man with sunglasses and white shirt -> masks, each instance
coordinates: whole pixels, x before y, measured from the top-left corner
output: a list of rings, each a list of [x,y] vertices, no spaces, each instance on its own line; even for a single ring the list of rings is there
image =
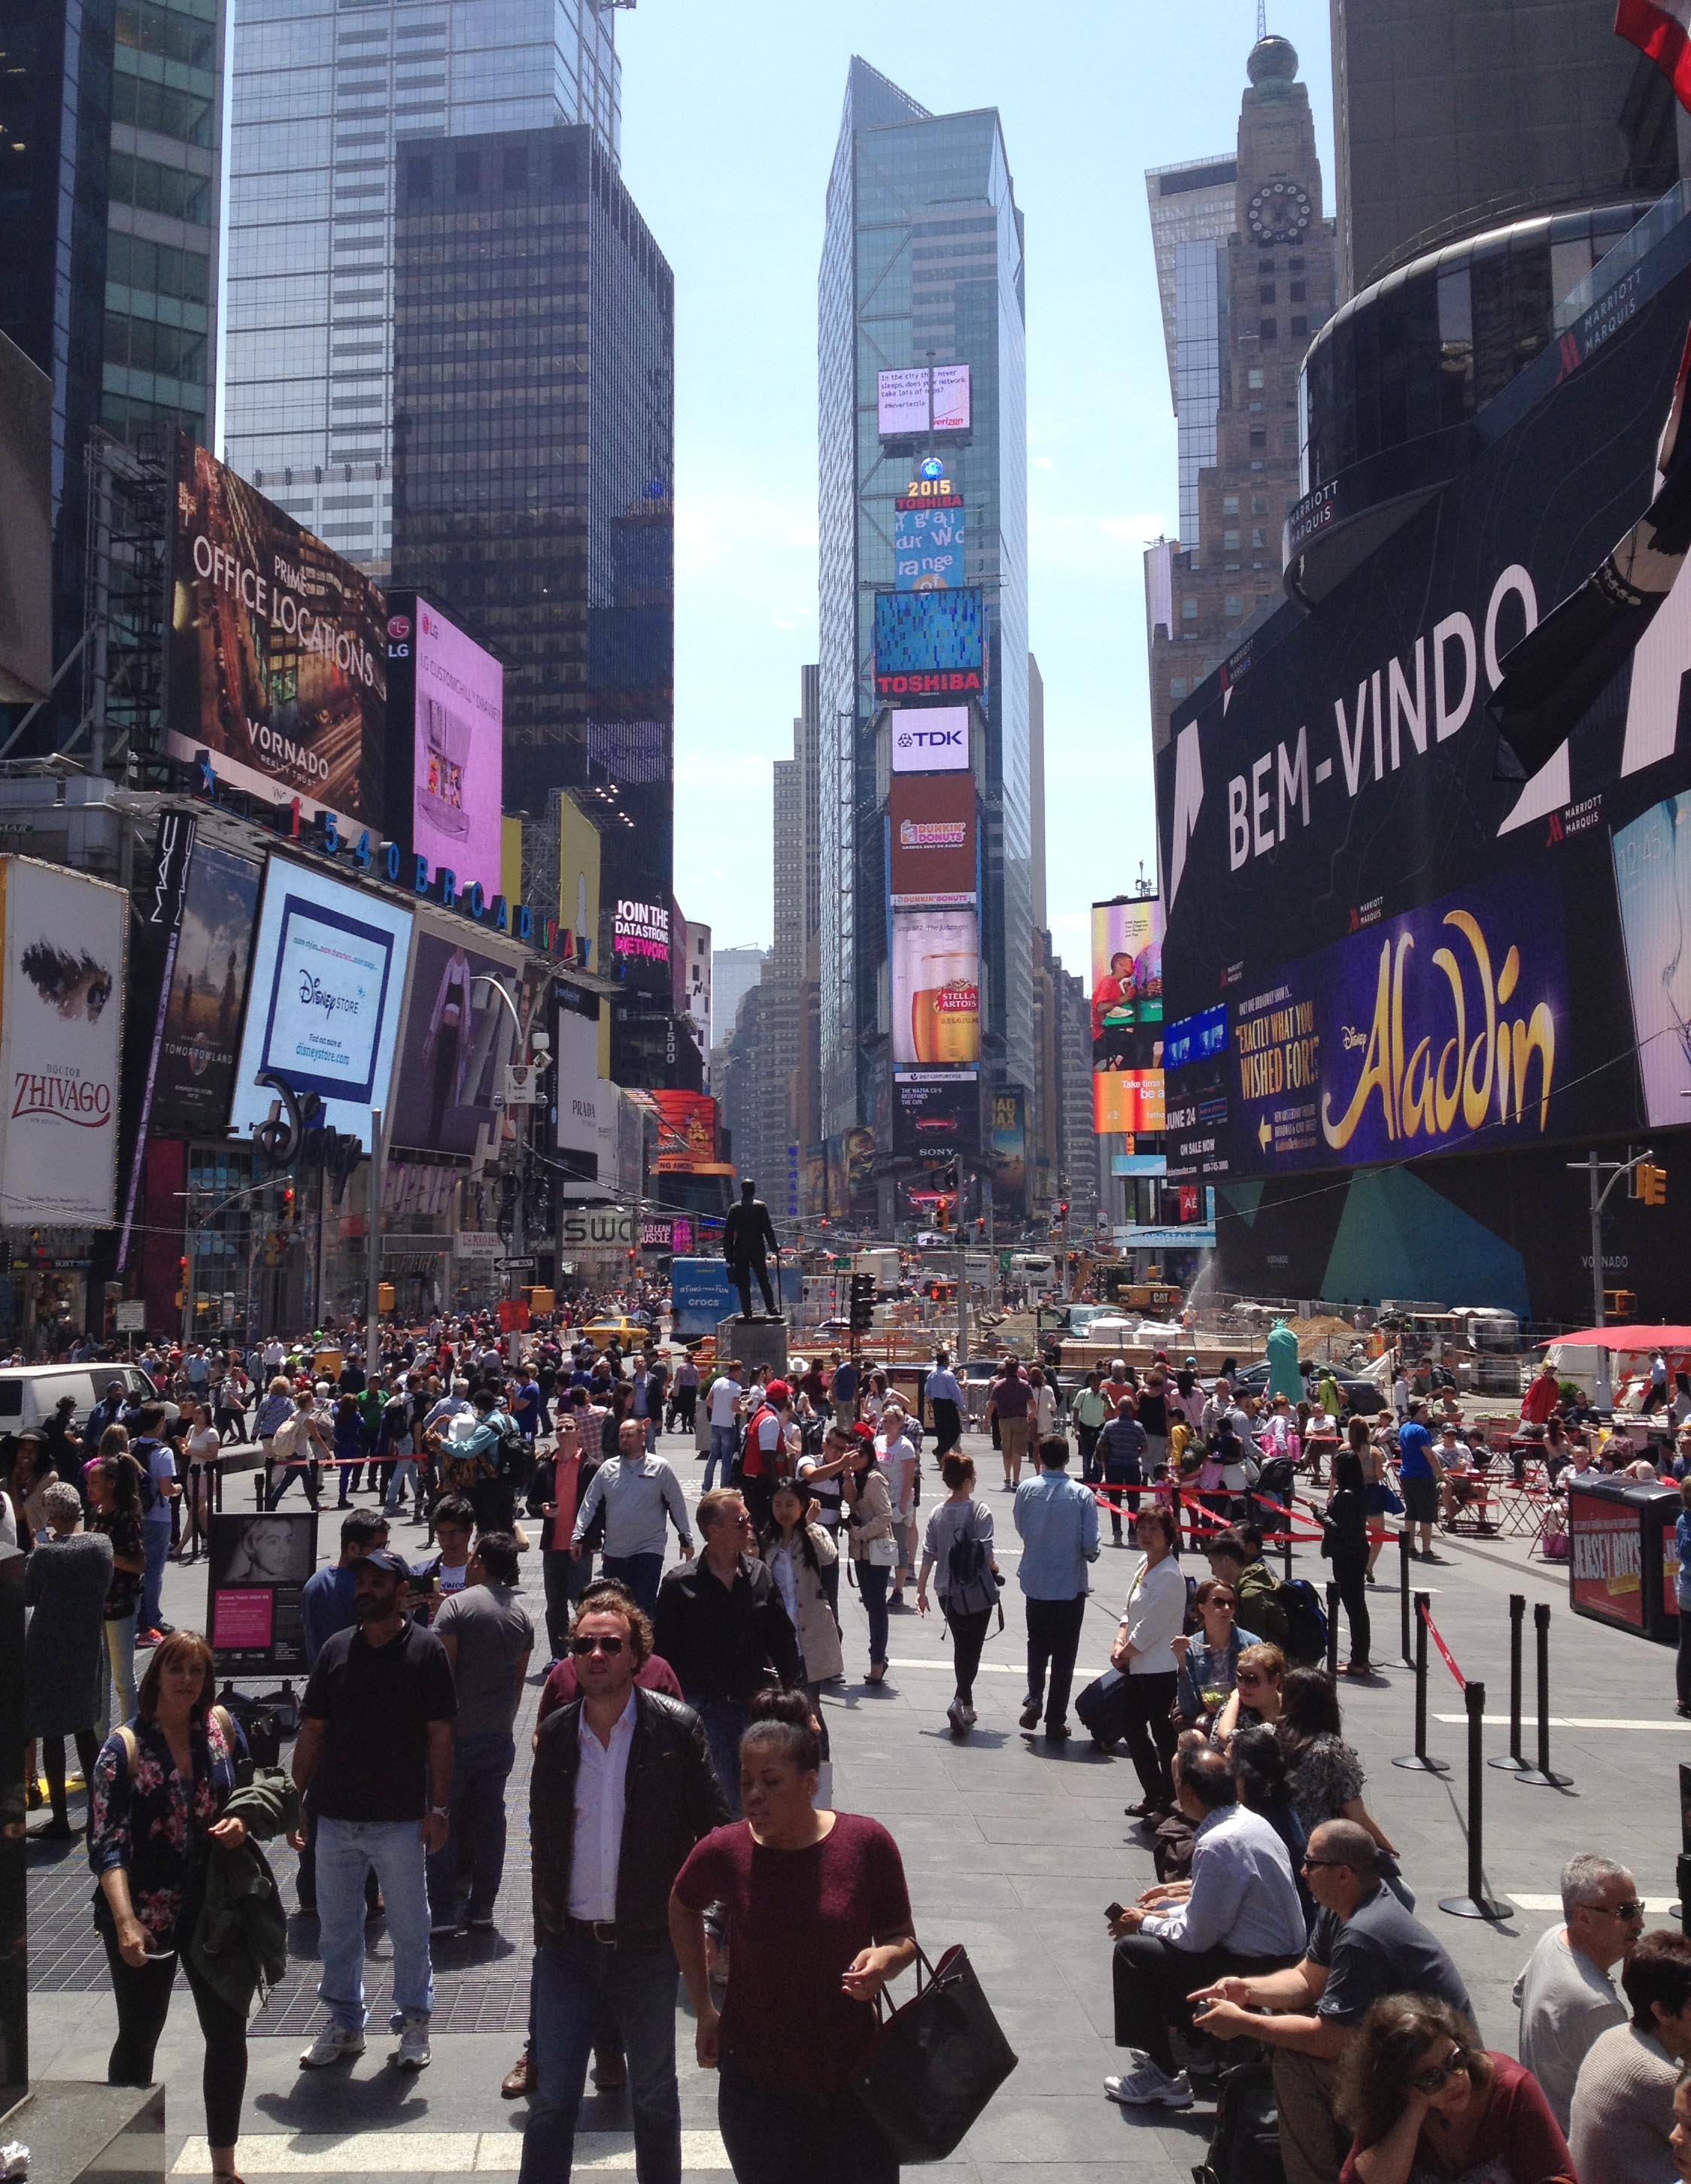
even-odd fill
[[[604,1594],[581,1602],[568,1640],[582,1696],[540,1723],[530,1785],[534,1922],[533,2093],[521,2164],[521,2184],[566,2184],[572,2172],[576,2128],[595,2030],[608,2003],[626,2051],[638,2184],[682,2184],[681,2127],[675,2061],[676,1962],[668,1936],[667,1903],[673,1880],[695,1843],[728,1818],[700,1722],[690,1708],[636,1685],[636,1674],[652,1650],[650,1624],[633,1603]]]
[[[1601,2033],[1625,2021],[1629,2012],[1610,1975],[1629,1954],[1643,1930],[1644,1913],[1632,1875],[1626,1868],[1592,1852],[1569,1860],[1560,1877],[1564,1924],[1550,1928],[1540,1939],[1515,1982],[1513,1997],[1521,2012],[1520,2059],[1537,2077],[1559,2126],[1566,2136],[1575,2084],[1585,2055]]]

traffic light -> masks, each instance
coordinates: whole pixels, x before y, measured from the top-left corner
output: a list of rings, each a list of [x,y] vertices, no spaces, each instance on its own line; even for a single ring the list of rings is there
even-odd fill
[[[1065,1201],[1059,1201],[1057,1205],[1056,1212],[1059,1222],[1066,1222],[1069,1215],[1069,1202]]]
[[[854,1334],[869,1331],[872,1327],[875,1289],[874,1277],[867,1273],[853,1273],[850,1279],[849,1310],[850,1329]]]
[[[1666,1176],[1664,1169],[1648,1163],[1641,1163],[1637,1170],[1638,1199],[1644,1204],[1649,1206],[1665,1206],[1666,1196]]]
[[[952,1218],[952,1208],[949,1200],[942,1196],[936,1202],[935,1208],[935,1217],[937,1228],[942,1233],[950,1231]]]

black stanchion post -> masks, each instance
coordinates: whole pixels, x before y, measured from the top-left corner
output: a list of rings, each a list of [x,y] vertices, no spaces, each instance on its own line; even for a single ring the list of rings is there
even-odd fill
[[[1325,1585],[1327,1630],[1326,1669],[1329,1677],[1336,1681],[1338,1671],[1338,1624],[1341,1603],[1340,1590],[1336,1581],[1329,1580]]]
[[[1510,1596],[1510,1737],[1509,1755],[1494,1757],[1488,1763],[1493,1768],[1518,1774],[1526,1771],[1527,1763],[1522,1753],[1522,1685],[1523,1632],[1526,1603],[1525,1596],[1516,1594]]]
[[[1280,1525],[1285,1535],[1282,1543],[1284,1580],[1289,1583],[1292,1577],[1292,1513],[1295,1503],[1295,1492],[1289,1496]]]
[[[1549,1604],[1539,1602],[1533,1607],[1537,1657],[1538,1765],[1516,1774],[1516,1782],[1531,1786],[1569,1787],[1571,1778],[1554,1774],[1549,1765],[1549,1641],[1551,1612]]]
[[[1484,1684],[1471,1682],[1464,1689],[1468,1733],[1468,1784],[1467,1810],[1468,1892],[1466,1896],[1440,1900],[1439,1908],[1452,1916],[1497,1921],[1513,1915],[1514,1907],[1506,1902],[1488,1898],[1484,1892],[1482,1819]]]
[[[1448,1771],[1443,1763],[1434,1761],[1426,1754],[1428,1655],[1426,1616],[1431,1596],[1419,1592],[1413,1597],[1415,1618],[1414,1666],[1415,1673],[1415,1748],[1412,1755],[1394,1758],[1392,1763],[1398,1769],[1442,1774]]]
[[[1411,1650],[1411,1582],[1410,1575],[1411,1531],[1407,1521],[1398,1535],[1401,1628],[1401,1656],[1405,1667],[1414,1667],[1414,1658]]]
[[[1682,1838],[1681,1850],[1676,1863],[1676,1882],[1679,1891],[1679,1902],[1674,1908],[1683,1933],[1691,1939],[1691,1768],[1682,1763],[1677,1769],[1681,1814]]]

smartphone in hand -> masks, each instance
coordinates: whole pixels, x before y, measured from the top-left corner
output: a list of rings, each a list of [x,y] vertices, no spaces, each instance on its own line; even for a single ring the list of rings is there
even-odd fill
[[[1104,1914],[1108,1922],[1113,1923],[1124,1915],[1124,1906],[1119,1902],[1114,1902],[1106,1907]]]

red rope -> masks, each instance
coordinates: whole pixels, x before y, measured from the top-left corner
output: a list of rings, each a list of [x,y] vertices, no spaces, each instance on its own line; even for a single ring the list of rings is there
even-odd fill
[[[1091,1484],[1091,1490],[1096,1501],[1107,1510],[1131,1516],[1136,1514],[1136,1499],[1149,1495],[1179,1505],[1178,1514],[1184,1511],[1185,1521],[1194,1529],[1214,1534],[1231,1529],[1231,1520],[1208,1509],[1191,1490],[1178,1490],[1167,1481],[1139,1485]],[[1263,1545],[1281,1545],[1289,1540],[1295,1544],[1313,1544],[1323,1537],[1319,1527],[1308,1530],[1285,1529],[1263,1532]],[[1274,1509],[1290,1528],[1294,1513],[1268,1497],[1253,1495],[1248,1497],[1263,1507]],[[1136,1496],[1135,1507],[1125,1507],[1124,1497]]]
[[[1426,1607],[1420,1606],[1419,1612],[1437,1651],[1460,1690],[1466,1691],[1467,1680],[1449,1651]]]

